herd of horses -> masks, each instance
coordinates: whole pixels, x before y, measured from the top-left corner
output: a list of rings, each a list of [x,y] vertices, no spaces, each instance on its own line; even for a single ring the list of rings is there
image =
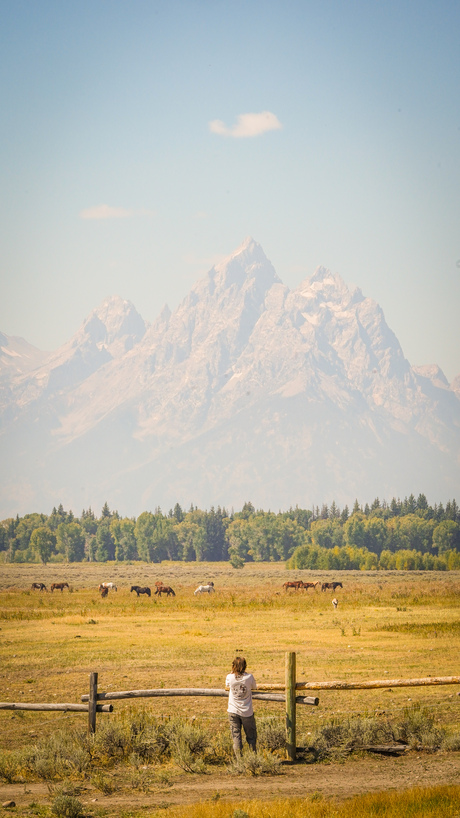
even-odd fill
[[[50,587],[50,591],[59,590],[62,592],[65,588],[69,589],[69,584],[66,582],[61,582],[57,583],[53,583]],[[47,591],[46,585],[42,582],[35,582],[31,584],[32,590]]]
[[[294,589],[296,591],[302,589],[307,590],[311,588],[315,591],[320,586],[322,591],[330,590],[334,591],[338,588],[343,588],[342,582],[323,582],[319,581],[313,582],[304,582],[300,579],[295,581],[287,581],[283,586],[284,590]],[[335,611],[338,605],[338,600],[334,597],[331,602]]]
[[[164,593],[168,597],[176,595],[171,586],[165,585],[163,581],[159,580],[155,582],[155,588],[154,595],[161,597]],[[117,585],[113,582],[104,582],[99,585],[98,590],[103,598],[107,597],[110,591],[117,591]],[[144,586],[132,585],[130,591],[135,592],[137,597],[144,594],[151,598],[152,591],[150,587]],[[210,593],[215,591],[214,582],[210,582],[206,585],[200,585],[193,594]],[[50,588],[51,592],[58,589],[62,592],[65,588],[69,589],[69,584],[66,582],[53,583]],[[33,582],[31,586],[32,590],[47,591],[46,585],[42,582]]]
[[[335,591],[338,587],[343,588],[342,582],[325,582],[321,583],[321,581],[311,582],[303,582],[301,579],[296,581],[288,581],[284,583],[283,588],[287,591],[290,589],[298,590],[303,589],[307,590],[310,588],[314,590],[319,586],[321,586],[321,591],[331,590]]]
[[[312,589],[315,590],[320,586],[322,591],[330,590],[334,591],[338,588],[343,588],[342,582],[305,582],[301,580],[288,581],[283,584],[284,591],[292,589],[296,591]],[[154,594],[160,597],[164,594],[168,597],[175,596],[174,590],[162,581],[159,580],[155,582],[155,589]],[[108,597],[109,591],[117,591],[117,585],[113,582],[104,582],[99,585],[98,589],[102,598]],[[210,594],[215,592],[214,582],[209,582],[204,585],[200,584],[194,592],[194,595]],[[137,596],[144,595],[151,597],[152,592],[150,587],[146,586],[132,585],[129,593],[135,592]],[[65,587],[70,590],[68,582],[53,583],[50,587],[51,592],[59,589],[62,593]],[[46,585],[42,582],[32,582],[31,590],[47,591]],[[337,608],[338,602],[335,598],[332,601],[334,608]]]

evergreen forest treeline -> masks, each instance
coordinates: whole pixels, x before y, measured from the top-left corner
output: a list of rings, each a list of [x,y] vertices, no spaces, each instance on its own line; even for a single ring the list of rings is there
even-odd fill
[[[289,569],[345,570],[349,569],[446,570],[460,569],[460,509],[454,499],[444,504],[429,505],[424,494],[420,494],[417,499],[412,495],[402,501],[394,499],[389,503],[377,499],[363,507],[356,501],[351,513],[347,506],[342,510],[334,503],[309,510],[296,507],[283,512],[256,510],[250,502],[245,503],[241,511],[229,513],[219,507],[204,511],[193,505],[185,512],[178,503],[166,515],[158,508],[153,512],[143,512],[136,518],[122,517],[105,503],[98,518],[90,507],[77,517],[61,505],[49,515],[33,513],[0,521],[0,562],[26,562],[133,561],[140,560],[157,563],[164,560],[185,561],[229,561],[236,569],[251,561],[285,561]]]

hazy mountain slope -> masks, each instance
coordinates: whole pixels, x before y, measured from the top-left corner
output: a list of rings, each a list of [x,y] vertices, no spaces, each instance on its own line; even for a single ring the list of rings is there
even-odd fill
[[[8,336],[0,332],[0,383],[9,382],[16,377],[27,373],[36,368],[46,359],[49,354],[38,349],[22,338],[14,336]]]
[[[292,292],[284,286],[258,244],[248,238],[241,247],[199,281],[173,313],[166,307],[149,328],[130,303],[113,297],[96,309],[75,336],[32,372],[12,375],[1,403],[0,447],[9,470],[2,476],[2,515],[51,507],[60,501],[77,511],[91,504],[95,509],[107,499],[124,513],[135,514],[158,505],[166,509],[177,501],[187,504],[238,506],[247,499],[268,509],[334,500],[341,504],[420,491],[437,500],[460,494],[460,390],[451,388],[437,366],[412,369],[378,305],[356,289],[351,291],[339,276],[321,267]]]

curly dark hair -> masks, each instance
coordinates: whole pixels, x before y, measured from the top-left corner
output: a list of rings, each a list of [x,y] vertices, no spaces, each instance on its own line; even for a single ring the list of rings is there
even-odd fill
[[[245,658],[241,656],[236,656],[232,663],[232,671],[236,676],[241,675],[245,672],[247,664]]]

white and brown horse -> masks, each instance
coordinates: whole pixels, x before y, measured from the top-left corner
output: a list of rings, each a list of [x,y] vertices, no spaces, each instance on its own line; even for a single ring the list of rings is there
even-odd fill
[[[47,591],[46,585],[42,582],[33,582],[31,586],[32,589],[35,590],[43,591]]]
[[[215,592],[214,583],[210,583],[206,585],[201,585],[194,591],[194,595],[207,593],[210,594]]]

